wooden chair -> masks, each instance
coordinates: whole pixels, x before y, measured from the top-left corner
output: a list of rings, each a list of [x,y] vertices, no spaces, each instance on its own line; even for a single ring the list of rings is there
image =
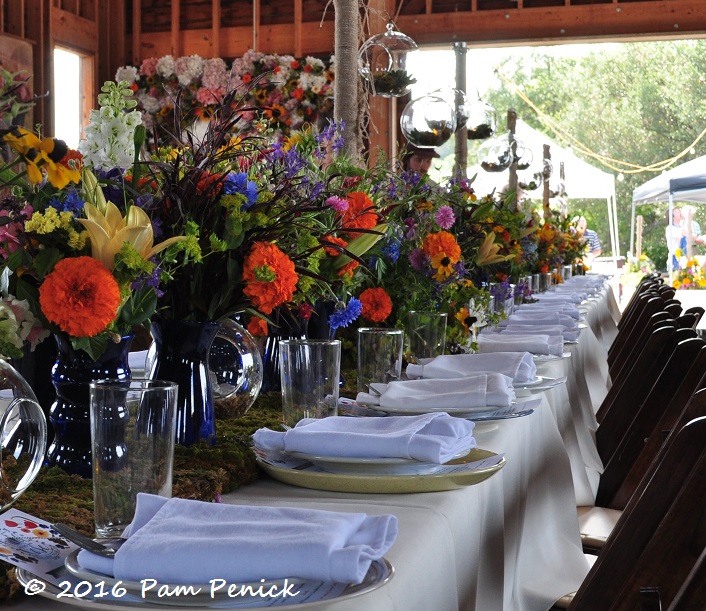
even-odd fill
[[[676,330],[676,324],[672,322],[671,324],[663,323],[651,332],[640,351],[630,362],[626,363],[623,374],[618,378],[613,380],[612,385],[596,413],[597,420],[600,424],[611,410],[613,405],[633,400],[635,393],[641,394],[641,400],[644,399],[645,387],[644,380],[647,379],[648,372],[652,372],[655,367],[658,358],[663,351],[664,343]]]
[[[632,310],[635,308],[640,295],[652,288],[655,288],[663,282],[661,278],[656,274],[651,274],[643,277],[638,284],[632,296],[623,309],[621,320],[616,324],[619,329],[623,326],[630,323],[625,322],[631,315]]]
[[[644,416],[649,415],[645,405],[649,406],[650,397],[654,397],[651,402],[658,401],[662,408],[681,382],[685,373],[698,352],[704,344],[696,335],[694,329],[675,329],[671,327],[660,327],[653,333],[662,338],[661,331],[666,330],[663,341],[650,361],[646,364],[644,359],[638,359],[639,369],[633,367],[631,384],[624,385],[623,392],[620,400],[604,413],[596,433],[596,445],[604,466],[612,459],[623,438],[631,426],[655,426],[657,417],[654,407],[650,413],[651,418],[640,418],[641,410],[645,409]]]
[[[703,346],[684,376],[682,382],[651,432],[642,444],[638,433],[625,440],[625,449],[620,449],[615,461],[609,462],[601,478],[596,506],[578,508],[579,524],[584,551],[590,554],[600,553],[619,520],[625,508],[633,497],[640,494],[666,450],[666,441],[674,430],[679,430],[692,420],[706,415],[706,400],[702,395],[706,390],[706,346]],[[611,498],[605,489],[612,484],[616,488]]]
[[[706,584],[706,550],[701,555],[679,591],[668,607],[667,611],[690,611],[706,609],[706,589],[703,584]],[[658,588],[656,594],[661,608],[661,596]],[[642,611],[650,611],[649,607],[643,605]]]
[[[634,339],[648,323],[652,315],[661,311],[665,311],[664,301],[660,297],[646,293],[640,297],[640,303],[633,313],[630,324],[620,328],[608,353],[608,364],[611,369],[622,351],[634,345]]]
[[[706,516],[703,492],[706,487],[706,416],[691,421],[678,431],[674,431],[666,442],[664,455],[642,490],[631,499],[614,530],[583,583],[569,602],[565,598],[557,602],[554,608],[567,608],[571,611],[633,611],[641,606],[641,591],[658,591],[663,604],[670,604],[676,597],[706,547]],[[706,391],[700,391],[697,398],[701,402],[706,401]]]
[[[706,311],[705,307],[697,306],[692,307],[683,312],[683,316],[692,315],[696,317],[696,321],[692,328],[696,328]]]

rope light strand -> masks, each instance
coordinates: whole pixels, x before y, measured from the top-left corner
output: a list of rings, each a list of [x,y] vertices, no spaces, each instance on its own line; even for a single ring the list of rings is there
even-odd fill
[[[570,141],[575,149],[581,154],[595,159],[605,166],[612,170],[626,174],[636,174],[644,172],[661,172],[673,165],[680,159],[689,154],[696,144],[706,136],[706,128],[699,134],[693,142],[682,151],[676,155],[667,159],[644,166],[612,158],[593,151],[578,140],[551,117],[542,111],[522,90],[519,86],[507,77],[496,70],[496,75],[508,85],[514,93],[528,105],[545,125],[560,138]]]

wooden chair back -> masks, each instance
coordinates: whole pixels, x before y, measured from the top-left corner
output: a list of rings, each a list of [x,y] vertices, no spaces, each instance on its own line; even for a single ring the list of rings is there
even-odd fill
[[[706,374],[706,341],[697,337],[692,337],[679,342],[666,365],[652,387],[646,399],[638,409],[612,453],[610,459],[604,463],[604,470],[600,478],[596,499],[596,506],[623,509],[627,499],[619,507],[612,502],[639,458],[648,441],[652,439],[664,441],[666,437],[664,427],[671,421],[672,427],[685,409],[688,402]],[[662,444],[658,444],[652,458],[656,456]],[[644,475],[649,465],[641,463]],[[629,491],[623,490],[621,494],[626,495]],[[682,334],[675,333],[674,338]]]
[[[569,607],[569,611],[633,611],[641,606],[641,590],[658,591],[663,604],[671,604],[706,547],[706,504],[703,499],[703,492],[706,487],[706,417],[693,420],[675,434],[664,455],[644,489],[630,501],[591,570],[577,592]],[[698,395],[700,402],[706,400],[706,391],[701,391]]]
[[[621,402],[617,403],[605,414],[596,432],[596,445],[604,465],[610,461],[630,427],[638,421],[640,411],[654,391],[656,397],[664,397],[664,387],[668,388],[671,393],[675,391],[691,361],[703,344],[695,336],[695,332],[690,329],[675,329],[668,327],[662,327],[671,332],[664,340],[650,364],[641,369],[633,372],[633,378],[624,393]],[[695,343],[682,341],[694,338]],[[662,408],[668,399],[664,399],[661,404]],[[678,363],[683,368],[680,372]],[[657,424],[652,420],[649,424]],[[659,333],[661,328],[654,332]]]
[[[620,403],[633,401],[636,392],[642,395],[640,400],[644,400],[644,394],[648,389],[644,389],[644,382],[650,372],[659,364],[657,360],[664,348],[664,343],[676,330],[676,323],[665,321],[657,328],[653,328],[641,349],[630,361],[626,362],[623,373],[618,379],[614,379],[610,388],[596,414],[597,421],[601,423],[613,406]]]

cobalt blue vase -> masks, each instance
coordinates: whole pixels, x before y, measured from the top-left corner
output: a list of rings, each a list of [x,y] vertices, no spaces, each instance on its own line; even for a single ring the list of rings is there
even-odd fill
[[[57,349],[57,359],[51,371],[51,377],[56,393],[56,398],[49,411],[49,420],[53,428],[54,438],[47,451],[46,462],[49,466],[58,466],[70,474],[75,474],[85,478],[92,478],[92,457],[90,419],[90,404],[89,383],[101,379],[129,380],[132,376],[127,359],[133,335],[124,336],[118,343],[110,342],[101,356],[95,362],[85,351],[74,349],[67,335],[61,334],[54,334]]]
[[[201,440],[213,446],[215,440],[215,419],[213,385],[208,366],[209,353],[214,339],[220,328],[220,323],[214,322],[174,321],[155,318],[150,326],[155,345],[154,357],[148,374],[150,378],[175,382],[178,386],[176,437],[176,442],[187,447]]]

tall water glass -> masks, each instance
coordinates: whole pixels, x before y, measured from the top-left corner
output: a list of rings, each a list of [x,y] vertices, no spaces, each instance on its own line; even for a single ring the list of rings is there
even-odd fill
[[[133,519],[137,494],[144,492],[171,498],[174,448],[176,427],[177,383],[158,380],[133,379],[124,381],[104,380],[90,383],[90,411],[93,469],[94,513],[97,537],[118,537]]]
[[[433,311],[409,311],[407,334],[408,341],[407,358],[409,362],[416,363],[423,358],[431,358],[444,354],[447,319],[447,314]]]
[[[404,334],[402,330],[396,329],[374,328],[358,328],[358,366],[357,387],[359,392],[368,392],[368,385],[372,383],[387,383],[400,379],[401,374]]]

